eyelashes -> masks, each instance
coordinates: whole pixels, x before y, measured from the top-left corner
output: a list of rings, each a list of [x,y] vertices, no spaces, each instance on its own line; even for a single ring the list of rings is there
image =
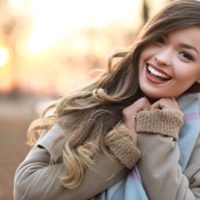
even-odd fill
[[[184,51],[181,51],[177,53],[183,58],[187,60],[192,61],[194,60],[193,56],[189,53]]]
[[[165,38],[164,37],[160,37],[158,38],[157,38],[156,42],[160,44],[165,44]]]

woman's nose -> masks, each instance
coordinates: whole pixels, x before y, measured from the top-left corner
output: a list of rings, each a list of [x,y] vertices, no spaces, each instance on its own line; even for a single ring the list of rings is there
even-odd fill
[[[155,54],[155,60],[157,65],[162,66],[169,66],[171,65],[172,53],[171,49],[170,48],[167,48],[163,49],[156,53],[158,54]]]

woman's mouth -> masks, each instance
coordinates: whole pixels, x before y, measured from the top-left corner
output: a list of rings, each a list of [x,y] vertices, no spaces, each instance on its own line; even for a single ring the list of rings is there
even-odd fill
[[[168,74],[159,69],[156,68],[156,67],[149,64],[147,64],[146,67],[146,76],[149,81],[155,83],[162,83],[170,80],[171,78]]]

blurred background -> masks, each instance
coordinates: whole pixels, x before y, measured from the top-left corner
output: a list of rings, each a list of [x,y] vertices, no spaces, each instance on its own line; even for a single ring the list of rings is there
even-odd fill
[[[31,121],[36,118],[47,103],[64,95],[74,88],[82,85],[96,76],[89,71],[96,69],[107,69],[107,57],[114,49],[127,47],[132,44],[138,32],[149,17],[171,0],[125,0],[121,1],[109,0],[93,1],[95,0],[21,0],[0,0],[0,199],[5,200],[13,200],[13,180],[15,171],[20,162],[22,161],[30,148],[26,144],[26,132]]]

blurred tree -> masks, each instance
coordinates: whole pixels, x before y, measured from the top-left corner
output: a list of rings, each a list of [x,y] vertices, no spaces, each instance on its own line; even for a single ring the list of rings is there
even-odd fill
[[[142,10],[143,16],[142,14],[143,20],[143,22],[146,23],[147,19],[148,21],[149,15],[149,6],[147,2],[147,0],[143,0],[142,3],[142,8],[143,12]]]
[[[4,43],[9,49],[10,53],[11,73],[11,81],[12,89],[11,93],[15,96],[18,96],[20,92],[19,81],[20,83],[19,62],[19,53],[18,48],[17,50],[19,40],[20,40],[26,31],[28,27],[27,19],[29,19],[28,15],[24,12],[21,10],[14,9],[11,5],[11,0],[0,0],[1,13],[0,16],[0,42]]]

